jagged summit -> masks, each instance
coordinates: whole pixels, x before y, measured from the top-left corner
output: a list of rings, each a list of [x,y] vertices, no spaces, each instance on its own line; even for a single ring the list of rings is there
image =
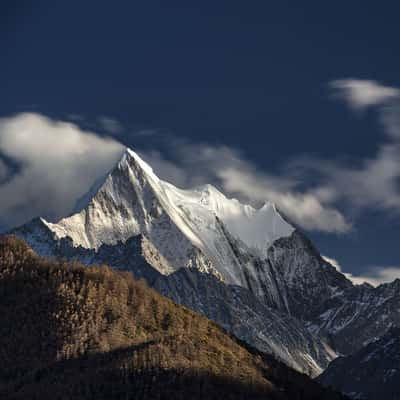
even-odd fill
[[[240,272],[232,273],[227,264],[235,264],[232,260],[232,251],[226,237],[226,233],[249,251],[264,256],[272,243],[279,238],[290,236],[295,229],[283,219],[272,203],[266,203],[261,209],[256,209],[249,205],[244,205],[235,199],[229,199],[211,184],[190,190],[180,189],[158,178],[150,166],[128,147],[117,165],[84,208],[75,214],[56,223],[44,222],[57,238],[70,237],[75,246],[98,249],[102,244],[114,244],[120,241],[125,241],[131,236],[142,234],[164,247],[167,234],[170,242],[176,241],[177,247],[183,247],[185,252],[191,245],[203,252],[214,266],[228,282],[240,284],[242,279],[237,276]],[[172,269],[186,265],[185,254],[180,254],[178,265]],[[171,251],[166,250],[164,254],[171,264],[176,264],[176,258],[167,257]]]
[[[129,148],[126,148],[126,149],[122,156],[120,161],[119,161],[118,165],[122,166],[127,164],[127,165],[131,166],[136,165],[138,170],[143,170],[141,171],[156,181],[159,181],[159,179],[154,172],[151,166],[144,161],[138,154]]]
[[[189,210],[191,214],[203,213],[205,209],[209,219],[214,220],[215,217],[219,218],[227,227],[230,232],[238,239],[242,241],[250,248],[257,249],[264,254],[270,244],[278,238],[289,236],[295,230],[290,224],[283,219],[273,203],[266,201],[260,209],[256,209],[250,205],[241,203],[236,199],[232,198],[228,198],[214,186],[210,184],[206,184],[190,190],[180,189],[169,183],[161,180],[157,177],[151,167],[144,161],[131,149],[127,148],[126,152],[122,158],[120,163],[127,163],[130,165],[137,165],[148,178],[159,186],[160,192],[164,192],[169,200],[171,201],[182,210]]]

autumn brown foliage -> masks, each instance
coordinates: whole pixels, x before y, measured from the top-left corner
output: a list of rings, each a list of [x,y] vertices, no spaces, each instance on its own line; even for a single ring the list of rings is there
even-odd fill
[[[324,390],[304,376],[240,343],[211,321],[161,296],[141,281],[134,280],[129,273],[115,271],[106,266],[86,267],[78,263],[40,258],[23,242],[12,236],[4,236],[0,241],[0,398],[20,399],[211,399],[223,396],[228,399],[272,398],[309,399],[340,399],[339,395]]]

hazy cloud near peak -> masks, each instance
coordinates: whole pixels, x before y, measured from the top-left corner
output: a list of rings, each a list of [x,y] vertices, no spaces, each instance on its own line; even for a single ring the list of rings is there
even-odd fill
[[[359,160],[356,167],[334,161],[307,156],[298,159],[288,160],[279,173],[271,174],[261,170],[238,150],[227,146],[193,142],[169,134],[157,137],[153,149],[135,148],[162,178],[184,188],[210,183],[216,185],[227,195],[257,206],[269,200],[273,202],[296,224],[305,229],[325,232],[342,233],[352,229],[352,224],[341,210],[354,211],[354,216],[367,208],[400,213],[400,122],[399,89],[385,87],[374,82],[351,79],[343,79],[330,83],[336,95],[354,107],[376,106],[380,113],[385,139],[378,147],[375,156]],[[0,186],[0,204],[4,211],[2,216],[6,223],[20,223],[29,217],[39,215],[62,216],[69,212],[75,199],[85,192],[98,177],[103,175],[117,160],[122,150],[122,145],[113,140],[83,130],[73,123],[55,121],[41,115],[31,113],[0,119],[0,151],[21,163],[22,170]],[[0,178],[7,175],[6,167],[0,164]],[[163,137],[167,139],[160,147],[157,142]],[[310,175],[314,184],[308,185]],[[106,116],[108,123],[115,120]]]
[[[337,260],[326,256],[322,256],[324,259],[339,271],[341,272],[350,280],[355,284],[359,285],[364,283],[368,283],[375,287],[381,284],[391,282],[396,279],[400,279],[400,267],[387,266],[387,267],[378,266],[368,267],[363,275],[355,275],[351,273],[347,273],[342,270],[341,266]]]
[[[124,147],[116,141],[79,128],[76,124],[70,122],[56,121],[37,113],[23,113],[0,119],[0,152],[20,164],[20,169],[11,174],[4,162],[0,163],[0,179],[7,178],[0,186],[0,205],[1,209],[0,222],[10,226],[20,224],[33,217],[42,216],[52,219],[57,219],[66,215],[72,210],[76,200],[90,188],[93,182],[103,176],[118,160]],[[303,193],[296,190],[297,182],[288,176],[273,176],[260,171],[238,151],[226,146],[212,146],[205,144],[189,142],[183,139],[171,136],[167,139],[174,159],[168,161],[159,151],[139,151],[161,177],[179,186],[187,188],[207,183],[215,184],[228,195],[235,196],[254,205],[260,205],[268,200],[275,202],[293,221],[304,228],[329,232],[343,232],[351,227],[340,212],[322,203],[318,193],[309,192]]]
[[[0,204],[1,212],[0,219],[2,223],[10,226],[22,223],[31,218],[38,216],[57,218],[64,216],[71,211],[76,200],[88,190],[91,184],[115,164],[120,157],[124,147],[114,140],[109,138],[99,136],[93,132],[83,131],[75,124],[68,122],[56,121],[36,113],[22,113],[6,118],[0,118],[0,152],[20,163],[20,169],[12,173],[4,184],[0,185]]]
[[[292,167],[306,175],[311,173],[317,175],[322,186],[336,194],[336,201],[342,200],[351,208],[359,213],[366,208],[400,213],[400,125],[400,89],[382,86],[375,82],[351,79],[343,79],[331,83],[336,95],[343,99],[353,108],[376,106],[382,124],[384,139],[378,146],[374,156],[358,160],[357,166],[350,166],[343,163],[310,157],[304,157],[290,162]]]
[[[97,122],[103,130],[109,133],[110,134],[117,134],[123,131],[123,127],[121,123],[117,119],[106,116],[98,116],[97,118]]]
[[[247,197],[249,201],[257,200],[260,202],[267,200],[271,201],[295,223],[305,229],[325,232],[338,233],[349,231],[351,229],[351,225],[340,211],[322,201],[317,192],[311,190],[303,191],[299,191],[294,187],[289,190],[282,190],[281,184],[276,184],[276,179],[261,173],[256,175],[250,171],[230,169],[221,170],[218,174],[222,182],[224,189],[228,192],[238,193],[242,197]],[[286,179],[282,177],[283,182]]]
[[[385,136],[383,142],[378,145],[375,156],[358,160],[356,166],[330,160],[307,156],[290,160],[284,165],[281,173],[272,175],[260,170],[237,150],[224,146],[211,147],[207,144],[193,143],[177,138],[171,137],[166,147],[173,148],[173,158],[166,159],[160,152],[143,152],[144,156],[164,178],[184,187],[188,187],[203,183],[213,183],[226,193],[253,204],[259,204],[267,200],[273,201],[294,222],[305,229],[329,232],[347,232],[352,228],[352,224],[339,209],[339,205],[357,216],[366,208],[400,213],[400,89],[384,86],[374,81],[351,79],[340,79],[330,83],[331,88],[336,97],[343,100],[353,109],[361,109],[372,106],[377,107]],[[308,176],[314,176],[314,186],[307,186]]]
[[[181,187],[187,188],[209,183],[216,185],[228,196],[233,196],[244,202],[260,207],[266,201],[274,202],[293,222],[307,230],[313,230],[338,233],[345,232],[351,229],[351,225],[340,211],[329,204],[335,196],[333,192],[322,187],[315,190],[302,190],[298,188],[301,182],[287,174],[276,176],[263,172],[241,154],[238,150],[225,146],[212,146],[200,143],[192,143],[178,138],[170,137],[167,144],[173,151],[172,159],[166,159],[161,152],[148,151],[141,151],[140,153],[146,161],[150,163],[157,174],[161,177]]]

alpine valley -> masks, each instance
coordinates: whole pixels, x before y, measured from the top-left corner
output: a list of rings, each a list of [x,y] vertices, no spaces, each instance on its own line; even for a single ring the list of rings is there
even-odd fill
[[[38,218],[10,232],[25,240],[39,256],[77,260],[85,264],[106,264],[119,269],[132,271],[135,277],[145,279],[150,286],[166,297],[211,319],[243,341],[263,352],[272,354],[278,360],[299,371],[315,377],[322,373],[335,358],[363,351],[365,347],[385,345],[385,341],[376,341],[391,329],[400,326],[400,280],[374,287],[368,284],[355,285],[321,256],[308,238],[285,218],[273,204],[267,202],[258,210],[235,199],[229,199],[214,187],[207,185],[190,190],[182,190],[158,178],[150,167],[136,153],[127,149],[119,162],[101,184],[88,193],[77,212],[55,223]],[[396,389],[391,386],[389,399],[400,399],[400,384]],[[357,393],[347,382],[344,389],[348,393]],[[362,356],[352,358],[352,367],[359,360]],[[379,393],[375,394],[367,399],[379,398]],[[385,386],[383,375],[379,385]],[[331,379],[328,383],[335,386],[335,380]]]

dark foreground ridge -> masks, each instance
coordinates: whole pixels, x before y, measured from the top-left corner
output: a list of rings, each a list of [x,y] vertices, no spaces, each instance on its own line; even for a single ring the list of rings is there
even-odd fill
[[[128,273],[118,272],[106,266],[86,267],[78,263],[39,258],[23,241],[11,236],[2,236],[0,240],[0,399],[97,399],[179,399],[342,399],[342,395],[323,388],[306,376],[294,371],[283,364],[243,344],[208,319],[172,302],[146,286],[145,282],[134,280]]]
[[[355,399],[380,400],[400,400],[400,329],[395,327],[388,330],[386,334],[377,340],[370,343],[358,351],[351,355],[338,358],[331,363],[327,369],[318,379],[322,384],[332,386],[348,394]]]

